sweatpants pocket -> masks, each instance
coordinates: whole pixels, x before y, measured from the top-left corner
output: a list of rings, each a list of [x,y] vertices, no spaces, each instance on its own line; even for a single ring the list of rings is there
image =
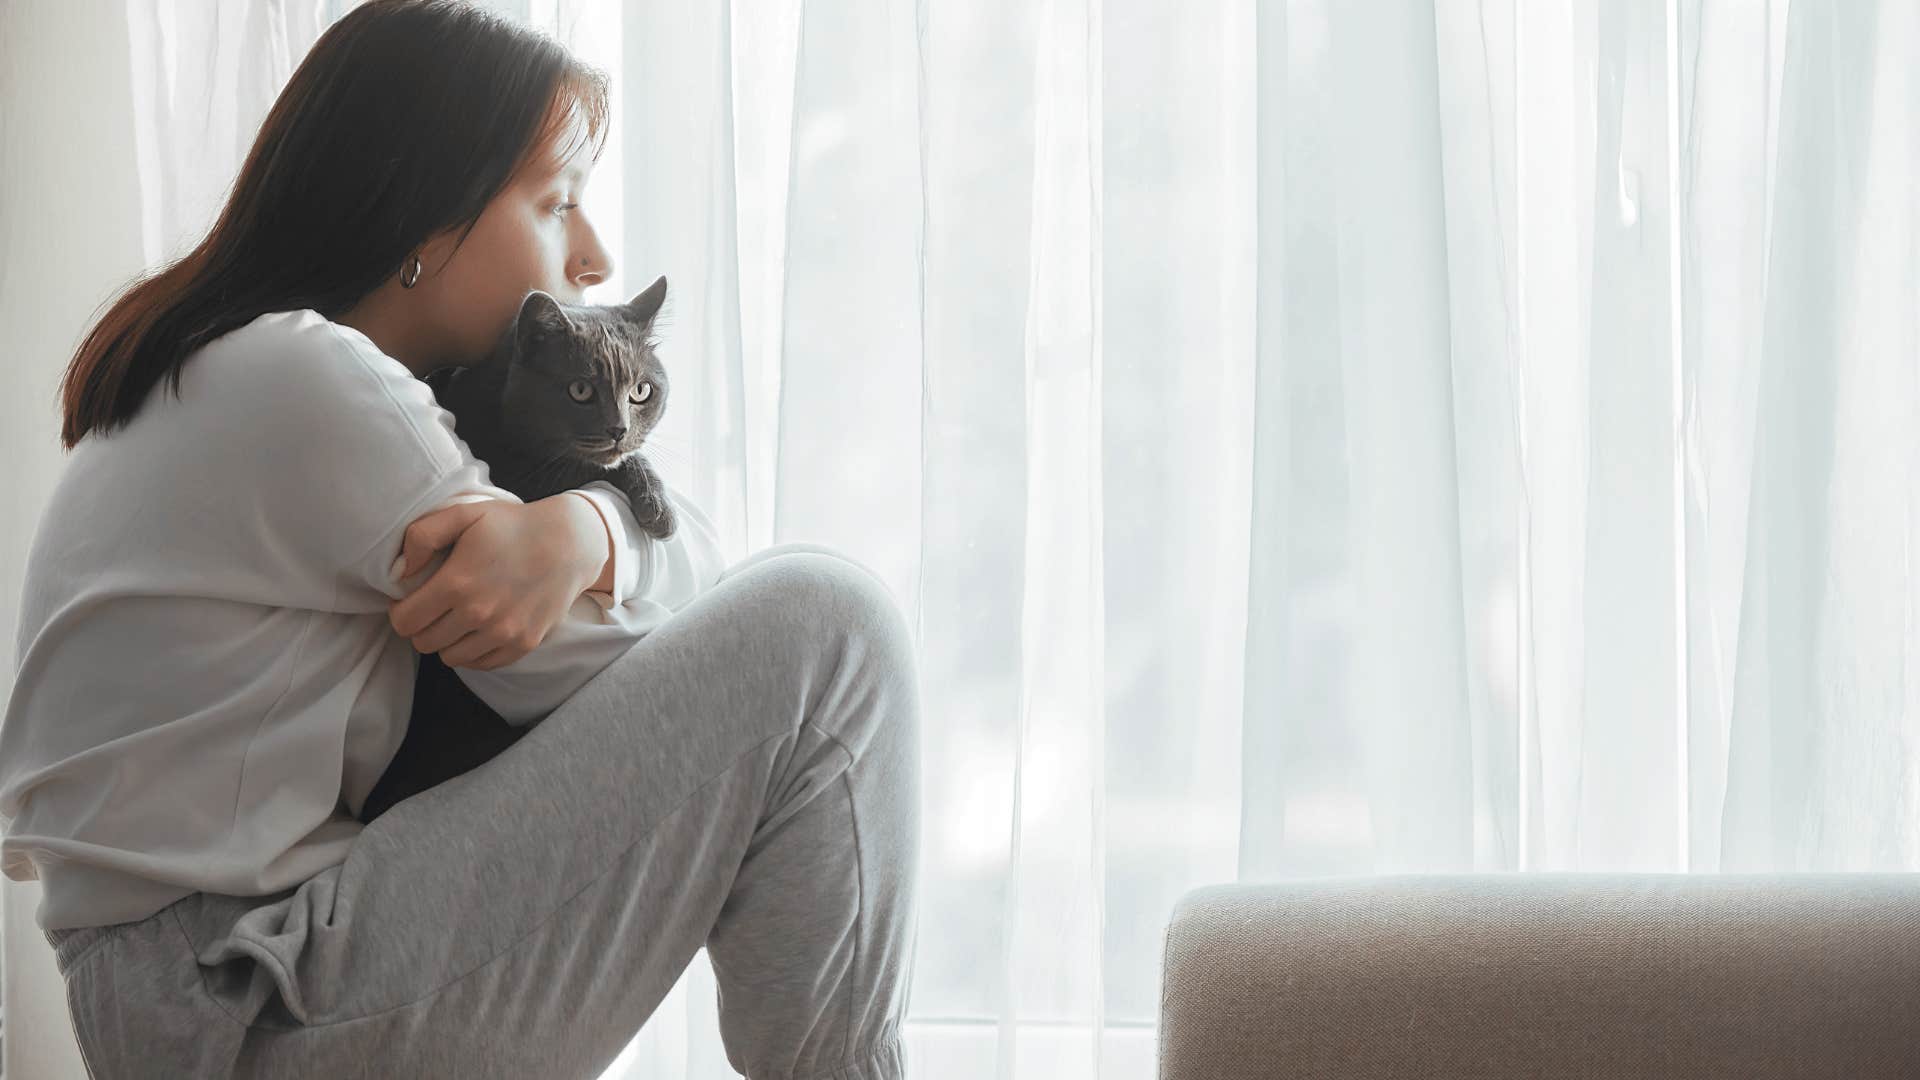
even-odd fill
[[[130,924],[75,961],[66,974],[68,1007],[83,1060],[92,1080],[198,1078],[230,1075],[242,1028],[218,1011],[202,986],[194,959],[168,909],[142,922]]]

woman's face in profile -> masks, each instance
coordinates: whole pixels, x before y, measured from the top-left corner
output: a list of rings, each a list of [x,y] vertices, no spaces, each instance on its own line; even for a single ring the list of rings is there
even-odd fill
[[[581,205],[592,165],[578,128],[558,135],[557,147],[580,146],[566,160],[556,160],[551,147],[488,204],[465,241],[454,251],[457,229],[434,239],[422,253],[423,271],[418,286],[432,290],[425,296],[452,348],[469,357],[482,356],[507,329],[529,290],[539,289],[566,303],[585,303],[584,291],[612,274],[613,262]]]

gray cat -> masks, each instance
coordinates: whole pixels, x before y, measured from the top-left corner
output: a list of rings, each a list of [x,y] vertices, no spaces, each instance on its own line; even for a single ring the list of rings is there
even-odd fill
[[[477,364],[438,369],[424,377],[440,405],[455,414],[456,433],[487,466],[493,483],[531,502],[602,479],[625,491],[640,527],[660,540],[670,538],[676,526],[659,477],[638,450],[664,413],[669,386],[651,331],[668,289],[664,275],[626,304],[604,306],[563,304],[542,290],[528,293],[514,321],[489,354]]]
[[[538,290],[527,295],[511,326],[485,359],[472,365],[438,369],[424,377],[440,405],[455,414],[455,432],[488,467],[493,483],[530,502],[598,480],[608,480],[627,494],[641,528],[664,541],[676,527],[660,481],[638,450],[664,412],[669,383],[653,347],[652,328],[667,291],[663,276],[627,304],[608,306],[567,305]],[[397,803],[480,765],[504,751],[532,728],[511,726],[464,685],[436,653],[419,655],[408,727],[395,756],[363,804],[358,820],[370,823]]]

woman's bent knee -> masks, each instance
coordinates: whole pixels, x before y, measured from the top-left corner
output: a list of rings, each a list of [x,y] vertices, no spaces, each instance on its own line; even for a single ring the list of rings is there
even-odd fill
[[[911,662],[912,635],[897,598],[879,576],[859,562],[833,550],[810,545],[794,544],[767,549],[755,556],[753,570],[762,572],[764,589],[773,591],[772,602],[805,615],[813,624],[852,631],[889,647],[902,648]]]
[[[767,605],[769,619],[814,632],[814,642],[828,646],[832,654],[821,659],[837,668],[856,667],[875,699],[876,720],[893,724],[916,724],[919,710],[918,668],[912,632],[898,602],[882,580],[859,563],[830,550],[807,548],[770,554],[747,572],[755,576],[756,601]]]

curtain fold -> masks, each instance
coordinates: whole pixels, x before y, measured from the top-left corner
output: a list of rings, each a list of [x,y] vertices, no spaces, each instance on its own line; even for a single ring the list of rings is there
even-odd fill
[[[1768,247],[1761,267],[1766,301],[1758,319],[1752,443],[1748,500],[1745,522],[1708,519],[1708,529],[1745,530],[1738,618],[1718,626],[1733,642],[1726,784],[1718,832],[1720,864],[1729,869],[1908,869],[1915,864],[1919,775],[1915,767],[1913,514],[1915,291],[1913,176],[1916,85],[1909,72],[1920,32],[1907,4],[1794,5],[1788,13]]]
[[[507,0],[489,5],[557,36],[614,76],[615,128],[587,199],[619,268],[595,300],[618,303],[664,273],[672,284],[662,352],[677,377],[659,467],[709,509],[736,555],[790,539],[836,545],[883,576],[918,631],[925,703],[925,842],[909,1051],[921,1080],[1152,1077],[1163,927],[1177,897],[1200,884],[1336,874],[1543,870],[1705,872],[1920,868],[1920,682],[1916,673],[1915,474],[1920,16],[1907,4],[1734,0],[1340,3],[1335,0],[1133,0],[627,5],[608,0]],[[127,0],[146,252],[157,263],[204,230],[277,88],[346,0],[191,4]],[[607,1076],[727,1078],[704,952]]]
[[[1776,152],[1787,25],[1785,4],[1682,4],[1679,120],[1683,186],[1679,234],[1685,398],[1683,433],[1689,788],[1700,796],[1689,801],[1689,869],[1712,871],[1723,867],[1724,800],[1713,793],[1728,791],[1733,674],[1747,563],[1748,515],[1753,482],[1764,301],[1767,295],[1767,261],[1775,222]]]

